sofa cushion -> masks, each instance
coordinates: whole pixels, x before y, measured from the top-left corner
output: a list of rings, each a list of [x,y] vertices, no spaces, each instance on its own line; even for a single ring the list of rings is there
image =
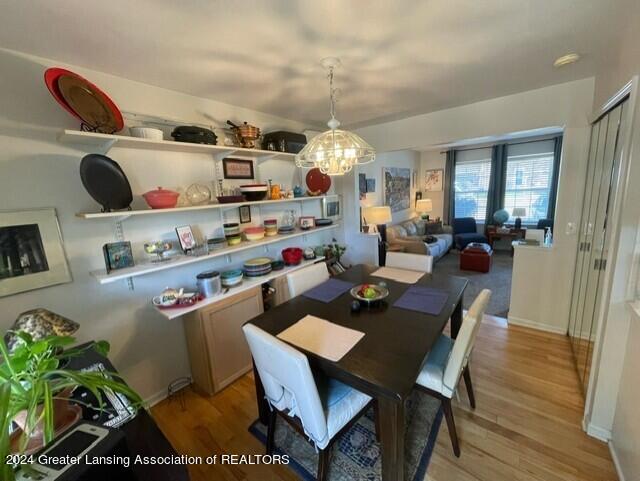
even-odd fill
[[[400,225],[395,225],[387,228],[387,238],[390,240],[397,238],[403,238],[407,237],[407,232],[405,228]]]
[[[425,234],[429,235],[442,234],[444,233],[443,229],[442,222],[428,222],[430,223],[425,223]]]
[[[411,221],[407,221],[402,224],[402,226],[406,231],[408,236],[414,236],[418,235],[418,231],[416,225]]]

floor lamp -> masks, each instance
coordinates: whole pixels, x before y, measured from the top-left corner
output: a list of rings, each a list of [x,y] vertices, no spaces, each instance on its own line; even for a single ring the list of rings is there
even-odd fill
[[[380,266],[384,266],[386,261],[386,224],[392,222],[392,216],[390,206],[377,206],[375,207],[368,207],[363,209],[363,218],[367,225],[375,225],[379,234],[378,251],[378,261]]]

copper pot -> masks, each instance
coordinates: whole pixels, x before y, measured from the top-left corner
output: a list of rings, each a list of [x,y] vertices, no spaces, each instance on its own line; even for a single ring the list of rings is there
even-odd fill
[[[236,137],[236,141],[244,148],[255,148],[255,141],[260,138],[260,129],[245,122],[241,125],[237,125],[232,122],[228,120],[227,122],[231,127],[231,129]]]

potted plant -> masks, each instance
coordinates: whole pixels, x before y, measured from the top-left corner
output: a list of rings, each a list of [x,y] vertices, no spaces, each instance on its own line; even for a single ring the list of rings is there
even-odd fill
[[[69,403],[71,392],[77,387],[81,386],[89,390],[98,401],[98,408],[102,409],[104,390],[110,390],[124,394],[137,406],[142,405],[142,400],[138,394],[118,379],[114,372],[107,376],[100,372],[82,372],[65,368],[65,364],[69,358],[82,355],[87,349],[93,349],[106,357],[110,345],[105,341],[99,341],[84,347],[69,348],[75,341],[74,337],[53,335],[36,341],[27,332],[13,332],[18,339],[10,351],[4,340],[0,339],[0,454],[3,462],[0,468],[0,480],[14,480],[13,466],[7,463],[7,455],[12,452],[25,453],[28,446],[31,450],[47,445],[56,435],[79,419],[71,414],[79,408]],[[9,430],[14,422],[20,426],[19,442],[12,444]],[[73,403],[82,404],[74,399]]]

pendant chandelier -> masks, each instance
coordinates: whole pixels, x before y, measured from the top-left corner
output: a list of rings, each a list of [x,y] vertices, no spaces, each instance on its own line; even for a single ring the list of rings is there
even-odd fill
[[[330,130],[323,132],[312,139],[296,156],[296,166],[304,168],[317,168],[323,173],[331,176],[336,175],[343,175],[351,171],[354,165],[362,165],[375,161],[375,150],[357,134],[347,131],[338,129],[340,123],[335,116],[335,98],[336,90],[333,85],[334,69],[340,65],[339,59],[331,57],[322,60],[321,64],[328,72],[330,103],[330,113],[331,117],[327,124]]]

